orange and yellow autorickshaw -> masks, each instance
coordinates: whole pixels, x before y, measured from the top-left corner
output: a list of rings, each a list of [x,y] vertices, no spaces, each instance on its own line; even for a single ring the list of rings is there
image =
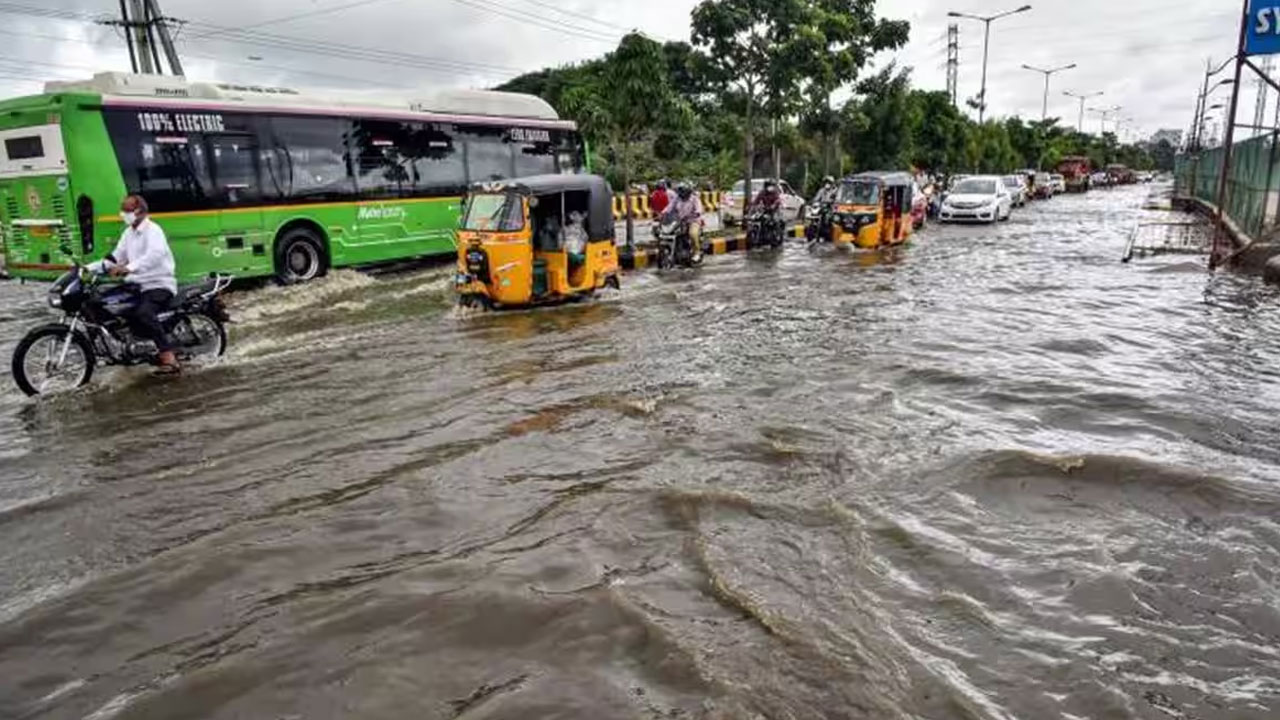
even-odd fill
[[[835,245],[867,250],[902,244],[908,241],[914,229],[912,210],[914,183],[911,176],[904,172],[868,172],[845,178],[838,189],[832,217],[832,240]]]
[[[461,305],[497,309],[557,303],[592,295],[599,289],[619,286],[620,266],[615,241],[611,190],[603,178],[590,175],[542,175],[474,186],[466,199],[458,233],[458,265],[455,285]]]

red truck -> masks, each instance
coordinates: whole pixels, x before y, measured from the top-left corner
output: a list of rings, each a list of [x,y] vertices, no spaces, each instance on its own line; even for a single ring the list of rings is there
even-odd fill
[[[1090,188],[1092,169],[1091,161],[1086,156],[1070,156],[1062,158],[1055,171],[1064,177],[1067,193],[1080,193],[1087,192]]]

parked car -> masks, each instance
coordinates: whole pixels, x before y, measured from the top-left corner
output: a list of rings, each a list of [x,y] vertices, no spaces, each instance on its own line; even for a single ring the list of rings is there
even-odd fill
[[[1006,176],[1003,179],[1004,183],[1010,194],[1012,202],[1014,207],[1022,207],[1026,205],[1029,199],[1030,191],[1024,176],[1015,174]]]
[[[1055,195],[1060,194],[1065,194],[1067,190],[1065,176],[1061,174],[1051,174],[1050,176],[1052,185]]]
[[[739,180],[723,198],[720,208],[722,221],[727,225],[738,224],[742,222],[743,214],[744,182]],[[802,218],[805,201],[801,196],[794,192],[786,181],[779,181],[779,186],[782,196],[783,216],[786,221],[797,221]],[[762,191],[767,179],[752,179],[752,197],[754,198]]]
[[[998,176],[972,176],[955,183],[942,205],[939,216],[940,222],[977,222],[992,223],[1009,219],[1012,212],[1012,197],[1002,177]]]
[[[1051,174],[1043,172],[1037,172],[1034,176],[1033,194],[1036,199],[1050,199],[1056,194]]]

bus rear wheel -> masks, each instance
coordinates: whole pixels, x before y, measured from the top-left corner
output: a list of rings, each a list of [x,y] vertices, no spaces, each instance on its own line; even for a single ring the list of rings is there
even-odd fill
[[[295,228],[283,234],[276,242],[275,263],[277,281],[284,285],[301,284],[315,279],[325,274],[326,266],[322,240],[313,232],[306,228]]]

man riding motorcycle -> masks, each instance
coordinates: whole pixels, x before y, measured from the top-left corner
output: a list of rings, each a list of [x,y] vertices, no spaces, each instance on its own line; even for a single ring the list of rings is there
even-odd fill
[[[127,284],[136,288],[141,301],[132,314],[132,323],[138,336],[153,341],[158,349],[158,372],[162,374],[175,374],[180,370],[171,340],[157,317],[168,308],[177,291],[175,272],[175,262],[164,232],[148,215],[148,207],[144,198],[138,195],[129,195],[123,201],[120,215],[125,227],[118,245],[104,260],[89,266],[92,271],[124,279]]]
[[[832,176],[825,176],[823,181],[812,202],[809,213],[806,218],[806,237],[811,246],[815,243],[830,240],[830,227],[832,210],[837,199],[839,187],[835,180]]]
[[[662,222],[677,220],[687,225],[689,239],[691,246],[691,261],[695,264],[700,263],[702,259],[702,248],[701,237],[703,208],[699,198],[688,183],[681,182],[677,187],[675,197],[662,216]]]
[[[834,203],[838,189],[834,177],[830,176],[825,176],[821,186],[814,197],[813,204],[820,206]]]
[[[780,237],[784,231],[785,223],[782,216],[783,202],[779,186],[775,181],[769,180],[764,185],[763,189],[752,202],[751,211],[763,214],[769,233],[776,233]]]

